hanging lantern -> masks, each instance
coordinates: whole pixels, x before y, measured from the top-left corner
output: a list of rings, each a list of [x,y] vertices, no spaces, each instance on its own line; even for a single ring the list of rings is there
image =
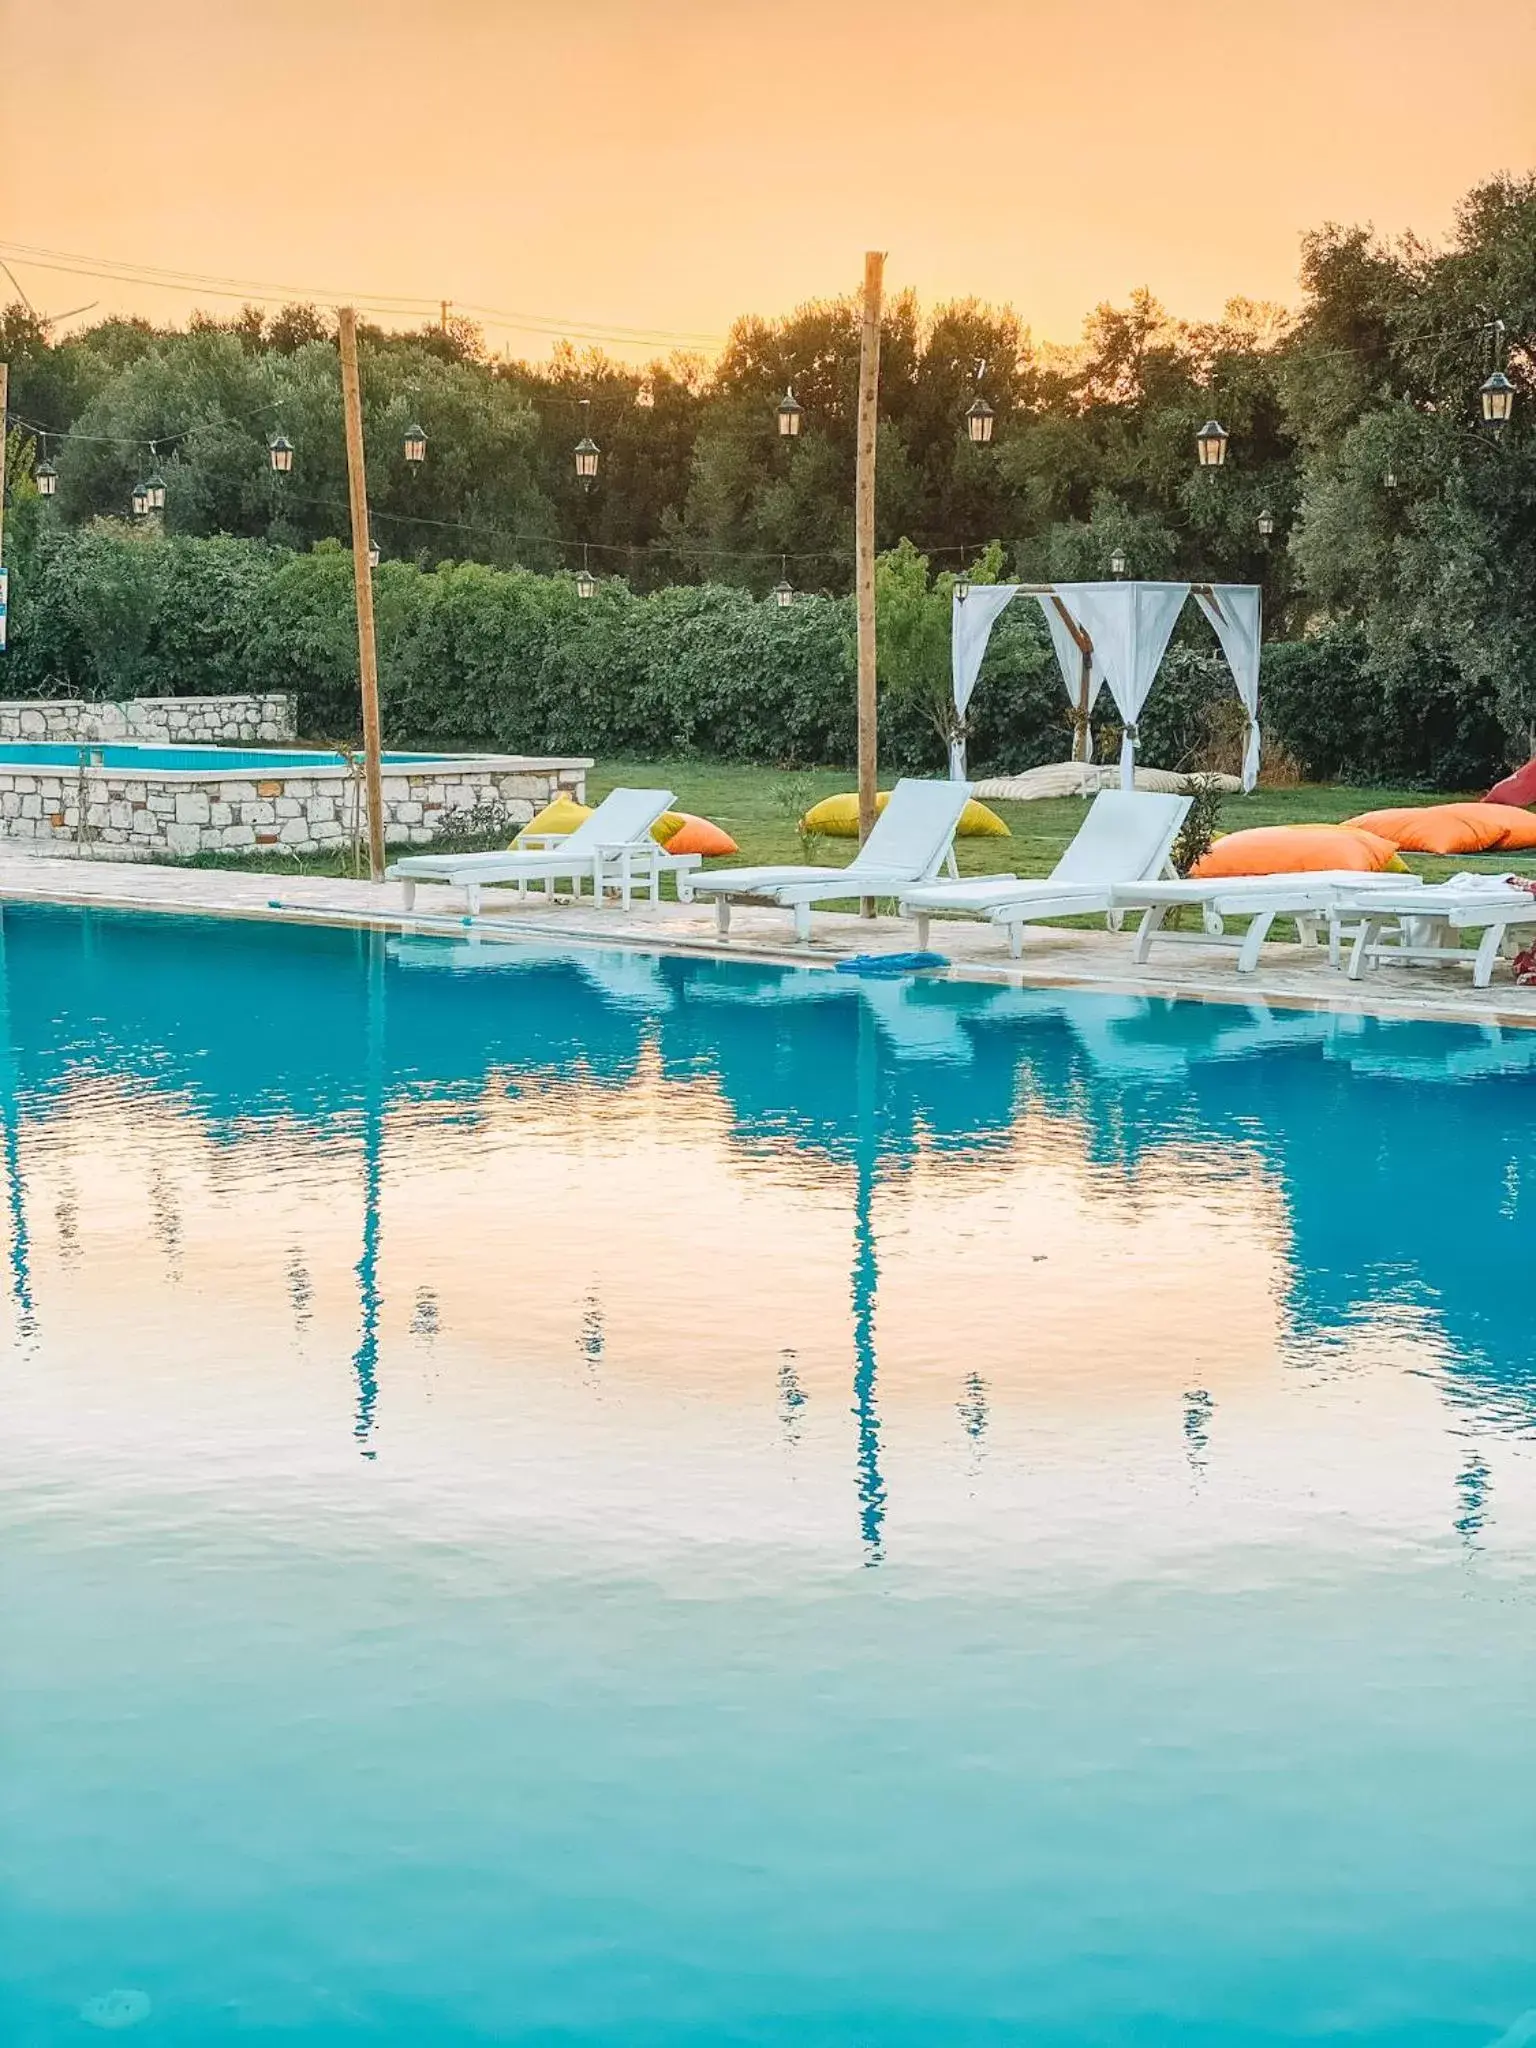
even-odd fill
[[[1122,578],[1126,575],[1128,568],[1128,558],[1124,550],[1117,547],[1111,554],[1109,564],[1112,576],[1118,579]]]
[[[51,498],[56,495],[58,484],[58,471],[45,457],[34,469],[34,481],[40,497]]]
[[[785,576],[773,588],[773,596],[779,609],[788,609],[794,604],[795,592],[793,584]]]
[[[995,421],[994,409],[979,395],[965,413],[965,420],[968,437],[973,446],[984,446],[991,444]]]
[[[134,485],[130,500],[132,513],[135,518],[144,518],[150,510],[148,485],[142,481]]]
[[[591,600],[595,595],[598,581],[585,563],[576,574],[575,583],[577,598],[583,601]]]
[[[1394,471],[1389,468],[1383,475],[1383,487],[1389,492],[1395,492],[1398,486],[1398,480]]]
[[[804,408],[796,399],[792,387],[788,387],[777,408],[778,433],[783,438],[797,438],[800,434]]]
[[[1256,523],[1258,535],[1263,540],[1267,541],[1273,535],[1275,528],[1275,521],[1272,512],[1266,507],[1259,512]]]
[[[967,600],[972,586],[969,577],[962,572],[955,580],[953,588],[956,602],[963,604]]]
[[[294,453],[293,446],[280,430],[269,438],[269,463],[272,471],[280,475],[287,475],[292,471]]]
[[[1504,372],[1496,369],[1485,381],[1480,388],[1481,409],[1483,422],[1497,439],[1510,422],[1515,396],[1515,387]]]
[[[379,566],[381,558],[381,550],[376,540],[370,535],[367,550],[367,561],[370,569],[375,569]]]
[[[600,450],[590,436],[584,436],[574,449],[575,474],[588,489],[597,476],[600,462]]]
[[[1196,437],[1199,466],[1208,470],[1220,469],[1225,463],[1229,437],[1227,432],[1219,422],[1212,417],[1201,427]]]
[[[152,474],[143,487],[147,497],[147,509],[152,513],[163,512],[166,502],[167,487],[162,475],[157,471]]]
[[[405,431],[402,444],[403,455],[406,462],[413,467],[418,467],[425,462],[427,449],[427,438],[421,425],[413,423]]]

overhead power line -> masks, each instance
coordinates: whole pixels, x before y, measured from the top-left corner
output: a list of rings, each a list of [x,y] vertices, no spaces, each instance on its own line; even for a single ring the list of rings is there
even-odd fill
[[[274,282],[169,269],[0,240],[0,256],[20,264],[58,273],[182,293],[194,292],[249,303],[274,304],[313,303],[335,306],[346,304],[381,317],[437,319],[442,300]],[[467,303],[462,308],[483,326],[550,337],[638,346],[715,350],[726,340],[723,335],[625,326]]]

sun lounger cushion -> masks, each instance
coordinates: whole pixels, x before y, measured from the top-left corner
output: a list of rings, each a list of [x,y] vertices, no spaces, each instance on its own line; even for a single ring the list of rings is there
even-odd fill
[[[711,821],[686,813],[679,813],[683,825],[665,841],[667,852],[675,854],[695,854],[707,857],[729,856],[740,852],[736,841]]]
[[[1190,871],[1192,880],[1246,876],[1333,871],[1380,872],[1390,867],[1398,855],[1392,841],[1355,827],[1289,826],[1248,828],[1218,838]]]
[[[1348,822],[1390,839],[1401,849],[1429,854],[1458,855],[1498,850],[1521,850],[1536,847],[1536,817],[1513,805],[1471,802],[1384,810],[1368,813]]]
[[[858,837],[858,798],[856,793],[844,793],[824,799],[808,811],[800,822],[802,831],[827,837],[852,838]],[[1006,823],[986,805],[972,799],[965,806],[956,830],[957,837],[1011,837]],[[877,810],[883,813],[890,793],[881,791],[877,796]]]

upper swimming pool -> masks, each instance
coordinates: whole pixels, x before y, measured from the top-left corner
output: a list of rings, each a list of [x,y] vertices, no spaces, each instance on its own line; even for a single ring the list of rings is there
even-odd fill
[[[0,766],[71,770],[92,766],[113,770],[140,770],[150,774],[171,773],[240,776],[288,773],[302,769],[346,769],[346,757],[337,752],[294,749],[258,749],[229,746],[188,746],[49,741],[0,743]],[[417,753],[386,753],[381,758],[384,764],[432,763],[464,757]]]
[[[0,2039],[52,2045],[120,2026],[148,2041],[848,2048],[1494,2044],[1535,2009],[1536,1773],[1531,1772],[1536,1400],[1528,1279],[1536,1264],[1536,1034],[944,983],[862,983],[823,971],[6,906],[0,917],[0,1215],[9,1324],[1,1442]]]

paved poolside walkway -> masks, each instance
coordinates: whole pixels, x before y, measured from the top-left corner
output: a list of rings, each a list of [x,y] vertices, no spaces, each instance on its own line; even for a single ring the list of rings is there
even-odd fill
[[[1232,951],[1196,936],[1160,946],[1144,968],[1132,966],[1130,934],[1043,926],[1030,929],[1023,961],[1014,963],[998,930],[974,921],[946,920],[932,926],[932,947],[949,958],[953,976],[991,983],[1093,987],[1125,993],[1281,1003],[1536,1027],[1536,989],[1517,987],[1503,969],[1487,991],[1472,988],[1469,967],[1384,969],[1354,985],[1327,964],[1326,952],[1276,944],[1253,975],[1239,976]],[[60,858],[7,850],[0,854],[0,901],[50,902],[191,914],[388,924],[413,930],[466,931],[460,899],[444,889],[420,885],[413,914],[405,915],[401,886],[331,878]],[[787,912],[737,907],[728,942],[717,938],[713,905],[638,905],[629,913],[508,892],[486,892],[485,911],[475,928],[487,941],[550,940],[628,945],[826,966],[854,953],[909,950],[915,943],[913,926],[890,916],[864,922],[854,915],[817,913],[813,946],[797,947]]]

